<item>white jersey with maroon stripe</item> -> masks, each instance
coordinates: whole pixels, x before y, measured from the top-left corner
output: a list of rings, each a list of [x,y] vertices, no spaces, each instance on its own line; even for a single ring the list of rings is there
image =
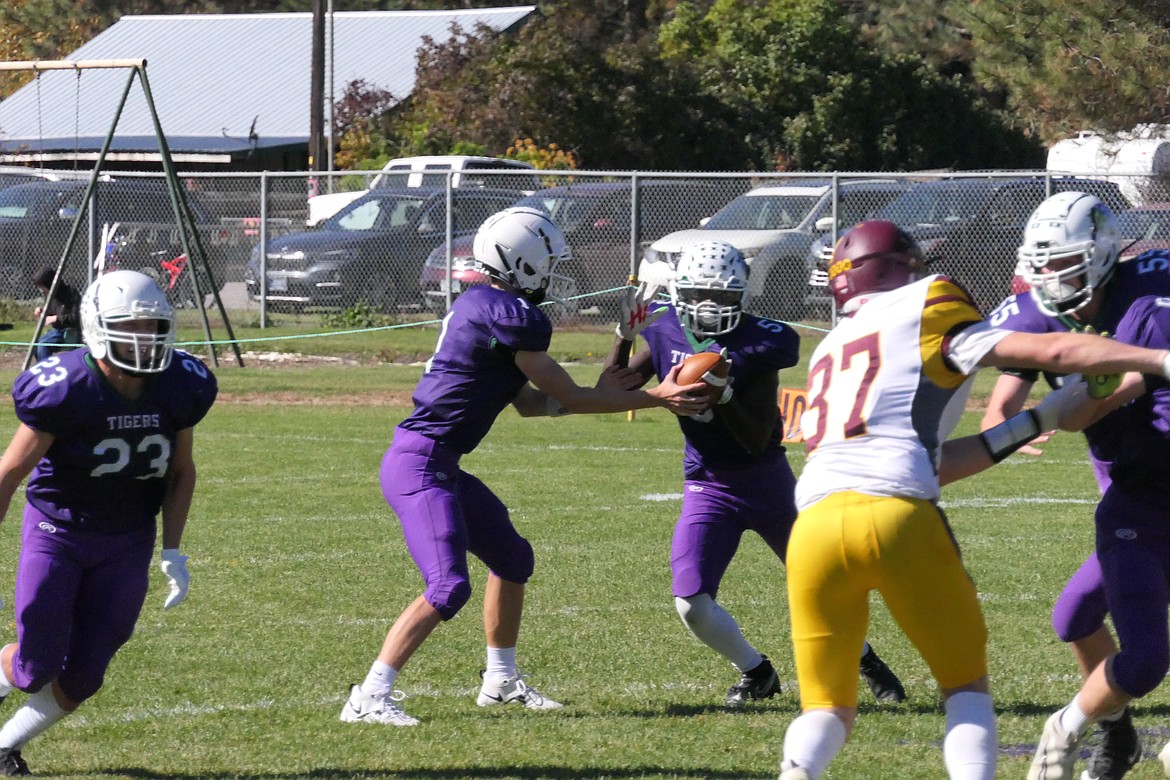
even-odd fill
[[[848,490],[879,496],[901,496],[934,500],[940,495],[937,472],[940,445],[955,427],[970,387],[968,377],[978,369],[978,361],[1008,333],[986,325],[965,290],[946,277],[935,275],[870,299],[852,316],[841,321],[813,352],[808,375],[808,406],[800,422],[809,455],[796,489],[797,506],[802,509],[832,493]]]

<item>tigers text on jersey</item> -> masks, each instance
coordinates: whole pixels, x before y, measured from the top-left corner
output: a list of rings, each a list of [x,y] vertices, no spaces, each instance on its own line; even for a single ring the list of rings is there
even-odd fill
[[[32,429],[53,435],[54,442],[28,478],[27,501],[56,522],[106,533],[118,533],[151,525],[162,506],[165,481],[177,431],[193,427],[207,414],[218,392],[215,377],[199,359],[177,349],[167,370],[151,376],[142,395],[131,402],[114,391],[94,364],[87,348],[57,353],[17,376],[12,391],[17,418]]]
[[[673,308],[668,306],[672,310],[648,326],[642,333],[650,349],[653,366],[660,381],[667,375],[672,367],[698,351],[718,351],[726,347],[730,361],[730,379],[733,388],[744,386],[758,376],[793,366],[799,359],[799,335],[785,324],[744,313],[735,329],[712,340],[694,342],[683,329]],[[705,466],[747,465],[783,457],[782,437],[783,425],[778,415],[766,450],[761,454],[753,454],[744,449],[730,432],[718,414],[706,423],[686,416],[678,417],[685,439],[684,472],[689,475],[696,469]]]
[[[459,296],[444,319],[434,354],[429,361],[413,395],[415,409],[399,426],[451,447],[464,454],[471,452],[487,434],[500,412],[514,400],[527,381],[526,375],[514,364],[516,351],[547,352],[551,341],[552,325],[545,314],[518,294],[485,285],[475,285]]]
[[[957,422],[956,406],[966,398],[967,377],[978,369],[978,361],[1010,332],[993,329],[983,321],[967,293],[947,277],[932,276],[901,288],[877,295],[832,330],[816,349],[810,361],[808,406],[800,422],[810,454],[796,488],[797,505],[801,510],[832,493],[849,490],[871,495],[938,499],[937,467],[940,446]]]

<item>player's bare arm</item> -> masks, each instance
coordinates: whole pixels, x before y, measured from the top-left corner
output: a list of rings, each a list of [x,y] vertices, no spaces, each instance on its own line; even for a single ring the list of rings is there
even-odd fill
[[[1066,373],[1082,372],[1099,374],[1133,371],[1163,376],[1170,367],[1170,350],[1152,350],[1122,343],[1099,336],[1080,333],[1057,333],[1035,334],[1017,332],[1009,334],[990,349],[979,363],[984,366],[1033,368]]]
[[[599,376],[596,386],[612,389],[628,390],[641,388],[653,377],[654,371],[650,349],[644,349],[628,358],[626,367],[618,365],[617,357],[618,347],[622,341],[619,337],[615,342],[615,346],[608,357]]]
[[[570,413],[610,413],[642,408],[663,407],[677,414],[694,414],[702,410],[705,401],[695,394],[703,388],[702,383],[680,386],[675,380],[679,366],[675,367],[662,383],[649,390],[625,391],[579,386],[560,365],[545,352],[518,351],[516,355],[516,364],[534,386],[557,401]]]
[[[1061,411],[1059,418],[1059,427],[1064,430],[1073,431],[1082,431],[1100,420],[1113,411],[1144,395],[1148,389],[1143,374],[1131,372],[1123,376],[1117,389],[1109,396],[1098,400],[1084,393],[1076,404],[1067,404]],[[1070,375],[1065,381],[1082,381],[1078,375]]]
[[[988,405],[981,423],[981,429],[985,430],[995,426],[1021,411],[1025,406],[1034,383],[1012,374],[1001,374],[997,379],[988,400]],[[1040,457],[1044,451],[1034,445],[1042,442],[1036,440],[1020,448],[1018,453]]]
[[[0,458],[0,521],[5,517],[13,495],[20,485],[52,445],[54,438],[51,434],[37,431],[22,423],[15,433],[8,447]]]

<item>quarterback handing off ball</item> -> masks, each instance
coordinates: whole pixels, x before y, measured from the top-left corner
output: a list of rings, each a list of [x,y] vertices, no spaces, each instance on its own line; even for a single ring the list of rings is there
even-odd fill
[[[724,402],[730,399],[728,380],[731,363],[719,353],[707,351],[694,354],[685,359],[677,377],[677,382],[681,385],[702,382],[707,386],[703,392],[713,404]]]

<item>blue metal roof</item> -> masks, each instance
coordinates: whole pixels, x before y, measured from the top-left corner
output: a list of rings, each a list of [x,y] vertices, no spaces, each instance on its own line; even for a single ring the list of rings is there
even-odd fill
[[[146,72],[160,120],[172,152],[220,152],[307,143],[309,134],[312,13],[272,13],[268,14],[160,15],[126,16],[69,55],[68,60],[147,59]],[[417,50],[424,35],[440,41],[450,39],[452,23],[471,33],[480,22],[501,31],[519,23],[536,8],[532,5],[451,11],[334,12],[333,17],[333,97],[340,100],[348,83],[361,79],[401,100],[413,91]],[[19,151],[97,151],[105,138],[130,73],[129,69],[48,70],[0,103],[0,153]],[[111,149],[157,151],[154,129],[140,84],[132,85]],[[326,18],[326,75],[329,79],[329,22]],[[329,100],[329,82],[325,83],[325,101]]]

